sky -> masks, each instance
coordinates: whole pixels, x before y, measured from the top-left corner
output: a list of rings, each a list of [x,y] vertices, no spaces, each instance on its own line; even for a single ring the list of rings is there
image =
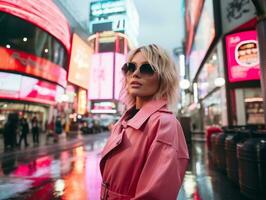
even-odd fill
[[[140,25],[140,30],[138,39],[139,45],[142,45],[151,43],[155,43],[168,50],[168,52],[172,54],[173,48],[177,47],[181,47],[184,34],[184,26],[182,10],[182,0],[133,0],[139,13]]]

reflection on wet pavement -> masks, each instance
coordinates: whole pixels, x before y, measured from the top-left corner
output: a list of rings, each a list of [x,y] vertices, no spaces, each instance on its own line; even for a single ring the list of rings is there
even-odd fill
[[[191,156],[190,164],[186,173],[184,181],[177,200],[189,199],[198,200],[244,200],[246,199],[240,192],[238,187],[228,180],[225,174],[215,169],[208,154],[206,147],[204,142],[193,141],[190,147],[190,158]]]
[[[54,155],[39,156],[34,154],[26,154],[22,156],[11,156],[6,159],[2,160],[0,172],[0,199],[19,199],[32,200],[40,196],[44,200],[52,199],[77,200],[98,200],[100,192],[101,178],[99,168],[99,153],[105,144],[108,135],[90,140],[84,145],[72,149],[59,152],[55,149]],[[194,141],[190,147],[190,155],[191,157],[190,164],[186,173],[184,181],[177,200],[191,199],[196,200],[232,200],[246,199],[239,193],[239,188],[227,179],[226,175],[214,169],[208,155],[204,142],[198,142]]]
[[[99,160],[99,154],[106,141],[106,137],[100,139],[102,140],[89,141],[86,145],[77,147],[67,151],[57,152],[53,155],[42,156],[35,159],[30,157],[33,155],[26,155],[21,158],[17,158],[16,156],[9,157],[1,161],[2,163],[2,167],[0,171],[0,199],[36,199],[36,197],[42,197],[42,199],[76,199],[99,199],[101,179],[98,166]]]

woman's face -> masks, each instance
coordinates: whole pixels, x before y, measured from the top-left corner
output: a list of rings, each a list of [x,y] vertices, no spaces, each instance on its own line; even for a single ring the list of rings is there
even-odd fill
[[[131,62],[136,64],[136,70],[133,72],[129,72],[126,74],[126,78],[127,88],[128,93],[134,97],[139,98],[139,100],[146,100],[144,101],[151,99],[158,90],[159,86],[159,78],[157,73],[155,72],[152,74],[141,73],[139,69],[140,69],[141,65],[145,63],[148,63],[146,58],[145,58],[141,52],[139,52],[132,58]]]

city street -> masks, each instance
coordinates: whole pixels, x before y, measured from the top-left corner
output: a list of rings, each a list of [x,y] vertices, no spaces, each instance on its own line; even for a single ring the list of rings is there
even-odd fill
[[[9,152],[1,154],[0,187],[0,199],[24,199],[26,200],[39,198],[44,200],[53,199],[98,200],[99,198],[101,179],[98,166],[99,160],[99,153],[105,143],[109,133],[106,132],[98,134],[85,136],[80,136],[80,138],[74,138],[68,141],[63,141],[56,144],[45,145],[21,150],[14,153]],[[178,200],[193,199],[212,200],[229,199],[240,200],[245,199],[240,193],[238,187],[229,181],[225,174],[221,173],[213,168],[206,152],[204,139],[200,136],[194,137],[190,152],[191,160],[190,165],[186,173],[185,179],[179,195]]]

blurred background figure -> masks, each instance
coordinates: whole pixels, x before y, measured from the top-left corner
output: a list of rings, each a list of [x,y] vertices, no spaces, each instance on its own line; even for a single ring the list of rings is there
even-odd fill
[[[35,115],[32,120],[32,130],[31,128],[33,139],[33,143],[35,144],[39,144],[39,132],[40,130],[37,117]]]
[[[21,145],[22,140],[24,140],[24,144],[26,148],[28,146],[27,137],[27,136],[29,132],[29,125],[26,118],[24,116],[21,120],[20,125],[21,134],[19,140],[19,148]]]
[[[46,138],[46,143],[50,142],[49,141],[49,139],[50,137],[53,138],[54,143],[55,142],[57,142],[57,135],[55,133],[55,125],[54,116],[48,125],[47,128],[48,128]]]
[[[7,122],[5,123],[4,130],[4,150],[7,151],[10,147],[10,150],[12,150],[16,147],[17,141],[16,137],[18,130],[19,118],[17,113],[10,113],[8,116]]]
[[[55,122],[55,132],[58,136],[59,135],[63,132],[63,128],[62,124],[61,119],[58,115]]]

